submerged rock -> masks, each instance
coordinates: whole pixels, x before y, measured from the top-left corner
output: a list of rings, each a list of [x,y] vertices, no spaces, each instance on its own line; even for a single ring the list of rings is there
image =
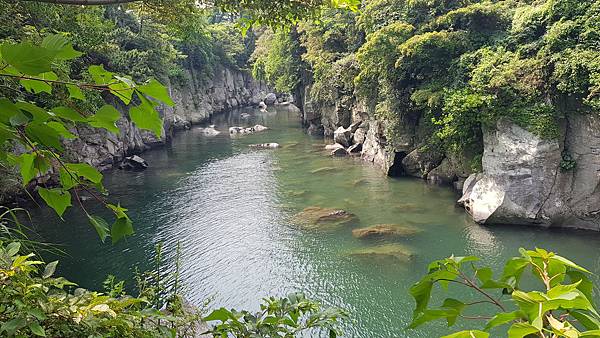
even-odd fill
[[[302,212],[296,214],[293,218],[293,222],[304,227],[332,227],[350,224],[357,221],[357,216],[351,213],[341,209],[324,208],[313,206],[305,208]]]
[[[241,113],[240,116],[240,118],[245,119],[250,117],[251,115],[248,113]]]
[[[252,144],[248,146],[252,148],[265,149],[271,149],[278,148],[281,146],[277,143],[264,143],[260,144]]]
[[[356,238],[388,237],[406,237],[414,235],[422,231],[422,230],[413,226],[408,225],[396,224],[379,224],[363,228],[355,229],[351,233]]]
[[[311,171],[312,174],[325,173],[332,172],[338,170],[334,167],[323,167]]]
[[[335,157],[340,157],[347,156],[348,154],[348,152],[343,147],[341,148],[337,148],[331,151],[331,155]]]
[[[132,155],[134,156],[125,157],[119,165],[118,168],[124,170],[136,171],[140,171],[144,170],[148,167],[148,163],[142,158],[136,155]]]
[[[352,257],[365,258],[391,258],[399,260],[403,262],[409,262],[414,258],[414,254],[411,250],[404,246],[399,244],[385,244],[351,251],[348,255]]]

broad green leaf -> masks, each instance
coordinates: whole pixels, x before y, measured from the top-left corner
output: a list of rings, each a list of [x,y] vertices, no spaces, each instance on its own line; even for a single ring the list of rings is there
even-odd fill
[[[9,121],[11,125],[15,127],[24,125],[31,121],[31,118],[26,115],[21,111],[18,111],[15,115],[11,116]]]
[[[489,333],[477,330],[465,330],[441,337],[442,338],[487,338],[489,337]]]
[[[38,322],[31,322],[28,326],[32,333],[38,336],[46,337],[45,331]]]
[[[85,95],[84,95],[82,90],[77,86],[76,85],[68,84],[66,87],[69,93],[69,97],[75,99],[79,100],[84,101],[86,100]]]
[[[0,123],[6,124],[10,124],[10,118],[21,111],[19,109],[16,105],[6,98],[0,98]]]
[[[422,280],[416,283],[410,288],[410,292],[411,296],[415,299],[416,305],[413,316],[423,312],[427,307],[428,303],[430,299],[431,293],[433,286],[433,282],[426,275]]]
[[[28,184],[36,175],[36,170],[34,166],[34,162],[36,155],[32,153],[24,153],[18,157],[18,163],[20,168],[20,172],[22,180],[24,186]]]
[[[29,308],[25,311],[29,314],[33,316],[39,320],[44,320],[47,318],[45,314],[41,309],[37,308]]]
[[[228,320],[229,319],[234,317],[232,313],[228,310],[224,308],[220,308],[211,312],[208,316],[204,317],[203,320],[207,322],[210,321],[220,321],[224,322]]]
[[[31,115],[32,120],[39,122],[45,122],[53,116],[47,112],[47,110],[36,105],[32,103],[23,101],[18,101],[15,105],[22,111],[27,113]]]
[[[103,244],[105,240],[109,233],[109,226],[107,222],[102,218],[98,216],[92,215],[88,215],[89,222],[93,225],[99,236]]]
[[[27,324],[25,318],[23,318],[19,317],[6,322],[1,325],[0,329],[0,333],[5,331],[9,336],[11,336],[15,334],[15,332],[21,328],[25,327]]]
[[[67,207],[71,206],[71,196],[69,192],[59,188],[50,189],[42,188],[40,187],[38,191],[39,194],[49,207],[53,208],[57,214],[62,217],[63,214]]]
[[[59,168],[59,179],[63,189],[68,190],[72,188],[78,184],[78,183],[63,167]]]
[[[592,330],[590,331],[582,332],[580,333],[580,337],[585,337],[600,338],[600,330]]]
[[[530,263],[527,259],[515,257],[511,259],[506,263],[501,280],[505,281],[512,277],[518,282],[524,270]]]
[[[93,65],[89,66],[88,71],[95,83],[101,85],[107,85],[113,83],[113,73],[104,69],[103,65]]]
[[[174,106],[174,103],[170,97],[168,93],[167,88],[155,79],[150,79],[147,83],[143,85],[137,86],[137,90],[148,96],[158,100],[170,106]]]
[[[525,317],[524,316],[524,314],[520,311],[516,311],[512,312],[504,313],[499,313],[497,314],[489,320],[484,330],[488,331],[493,328],[513,321],[517,319]]]
[[[492,269],[488,267],[484,267],[476,270],[476,277],[483,283],[484,283],[489,280],[493,277],[493,273]]]
[[[574,290],[579,286],[580,282],[575,282],[577,283],[566,285],[558,285],[554,287],[547,292],[548,297],[551,299],[555,299],[573,291]]]
[[[6,252],[9,257],[15,256],[19,252],[21,245],[21,243],[19,242],[10,242],[6,247]]]
[[[567,266],[586,273],[591,273],[591,272],[584,268],[567,259],[563,257],[558,255],[555,255],[549,259],[552,261],[552,260],[557,261]]]
[[[119,217],[113,224],[111,228],[111,236],[113,244],[117,243],[118,241],[127,236],[132,235],[134,231],[131,220],[127,217]]]
[[[134,92],[135,83],[130,79],[124,77],[116,76],[114,77],[119,81],[115,83],[110,85],[109,86],[110,92],[114,95],[118,97],[125,105],[129,105],[131,101],[132,96]]]
[[[36,75],[51,71],[51,64],[56,54],[55,52],[42,47],[33,45],[29,42],[22,42],[18,44],[3,44],[0,49],[3,59],[19,71],[28,75]]]
[[[28,91],[32,93],[37,94],[44,92],[49,93],[47,94],[52,94],[52,81],[58,80],[58,77],[53,71],[42,73],[36,76],[35,75],[36,79],[22,79],[18,82]]]
[[[64,165],[68,168],[67,169],[78,175],[76,176],[82,177],[94,183],[101,183],[103,175],[95,168],[85,163],[68,163]]]
[[[97,111],[95,115],[88,117],[88,123],[93,126],[99,128],[103,128],[116,134],[118,134],[120,131],[116,125],[116,121],[121,118],[121,114],[111,105],[105,105]]]
[[[509,328],[508,333],[508,338],[522,338],[535,333],[539,332],[539,330],[530,324],[528,323],[515,323]]]
[[[455,320],[459,313],[456,309],[427,309],[420,314],[414,317],[412,323],[407,327],[411,329],[415,328],[425,323],[442,318],[447,318],[450,327],[452,321]]]
[[[64,137],[62,138],[72,139],[76,138],[76,135],[72,134],[68,129],[66,129],[65,125],[59,122],[53,121],[51,121],[47,123],[47,127],[48,126],[58,132],[60,136]]]
[[[574,318],[582,325],[589,330],[600,330],[600,318],[590,313],[588,313],[582,310],[572,310],[568,313]]]
[[[154,108],[150,102],[143,98],[139,98],[143,101],[140,105],[129,108],[129,115],[131,119],[136,125],[139,129],[146,129],[152,131],[157,137],[161,136],[163,126],[163,122],[158,113]]]
[[[42,278],[46,279],[52,276],[54,273],[55,272],[58,261],[54,261],[47,264],[42,274]]]
[[[127,217],[126,213],[127,209],[120,206],[120,204],[116,205],[110,204],[108,204],[107,207],[112,210],[115,214],[117,218],[120,218]]]
[[[58,34],[54,34],[45,37],[42,42],[41,46],[56,53],[55,58],[63,60],[68,60],[76,58],[84,54],[73,49],[72,44],[68,41],[66,37]]]
[[[29,123],[25,128],[25,132],[29,138],[38,143],[43,145],[47,147],[51,147],[60,151],[63,151],[63,147],[60,141],[60,134],[54,129],[45,124],[41,123]]]
[[[64,119],[76,122],[85,122],[88,120],[87,119],[75,110],[71,108],[63,106],[59,106],[59,107],[52,108],[52,113],[61,118]]]

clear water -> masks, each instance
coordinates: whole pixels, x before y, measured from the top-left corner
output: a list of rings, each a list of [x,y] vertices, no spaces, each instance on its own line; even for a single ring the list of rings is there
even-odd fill
[[[178,134],[169,146],[143,154],[151,168],[141,173],[116,171],[105,174],[105,183],[113,198],[128,208],[135,223],[136,235],[116,245],[102,244],[77,208],[70,210],[62,223],[46,209],[35,210],[34,221],[46,240],[62,244],[70,256],[61,258],[60,272],[84,287],[99,288],[107,273],[129,281],[136,266],[142,271],[150,266],[156,242],[163,241],[167,263],[173,261],[177,242],[183,247],[182,279],[186,287],[188,299],[196,305],[211,298],[210,306],[257,309],[261,297],[301,291],[327,304],[344,307],[352,313],[353,322],[346,330],[347,337],[435,337],[450,332],[441,322],[415,330],[403,330],[410,321],[413,303],[406,290],[425,272],[427,262],[450,255],[477,255],[498,269],[506,258],[517,254],[518,247],[542,247],[557,251],[596,272],[600,272],[600,234],[568,230],[547,230],[517,226],[482,227],[471,222],[462,209],[455,207],[456,194],[447,187],[432,186],[415,179],[386,177],[375,168],[356,159],[327,157],[322,150],[324,141],[304,135],[296,113],[281,109],[267,113],[253,112],[250,120],[239,119],[239,112],[220,116],[215,122],[224,133],[215,137],[204,137],[197,128]],[[396,240],[416,254],[414,261],[405,263],[392,259],[359,259],[347,255],[353,250],[379,244],[351,237],[351,228],[379,223],[415,224],[425,231],[411,238]],[[356,214],[360,220],[358,225],[325,231],[300,229],[289,222],[290,217],[307,206],[341,208]],[[268,125],[271,131],[232,138],[227,133],[228,125],[252,125],[256,123]],[[249,143],[278,142],[284,147],[274,150],[256,150],[248,148]],[[312,171],[326,167],[336,168],[315,173]]]

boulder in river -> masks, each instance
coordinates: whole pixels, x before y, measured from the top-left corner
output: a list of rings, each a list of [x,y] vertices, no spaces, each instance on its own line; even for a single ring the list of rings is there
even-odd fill
[[[248,146],[252,148],[265,149],[273,149],[278,148],[281,146],[277,143],[264,143],[260,144],[252,144]]]
[[[229,133],[232,134],[250,134],[256,132],[261,132],[269,129],[268,128],[268,127],[261,125],[258,124],[252,127],[239,127],[235,126],[229,128]]]
[[[381,245],[359,249],[350,252],[348,255],[352,257],[363,258],[391,258],[399,260],[403,262],[409,262],[414,258],[414,254],[411,250],[404,246],[399,244],[384,244],[386,245]]]
[[[342,148],[343,150],[344,146],[338,143],[334,143],[336,144],[329,144],[325,146],[325,150],[335,150],[341,148]]]
[[[134,156],[125,157],[119,165],[118,168],[124,170],[136,171],[140,171],[144,170],[148,167],[148,163],[142,158],[136,155],[132,155]]]
[[[360,238],[362,239],[366,238],[385,237],[406,237],[414,235],[422,231],[422,230],[413,226],[408,225],[396,224],[377,224],[369,227],[354,229],[351,234],[356,238]]]
[[[262,102],[259,102],[258,106],[260,110],[266,110],[267,108],[267,104],[266,106],[265,102],[261,101]]]
[[[344,146],[345,147],[349,147],[351,144],[351,138],[352,134],[350,129],[349,128],[347,129],[341,126],[336,130],[334,132],[334,141]]]
[[[362,148],[362,144],[358,143],[351,146],[347,149],[347,152],[351,154],[357,154],[361,152]]]
[[[332,227],[350,224],[357,221],[357,216],[351,213],[341,209],[323,208],[315,206],[308,207],[293,217],[293,222],[299,225],[310,228]]]
[[[199,128],[199,131],[203,134],[207,136],[215,136],[220,134],[221,132],[217,130],[216,131],[215,125],[211,125],[205,128]]]
[[[265,97],[263,101],[267,106],[274,105],[277,101],[277,95],[274,93],[268,93]]]
[[[337,148],[331,151],[331,155],[335,157],[340,157],[347,156],[348,154],[348,152],[343,147],[341,148]]]

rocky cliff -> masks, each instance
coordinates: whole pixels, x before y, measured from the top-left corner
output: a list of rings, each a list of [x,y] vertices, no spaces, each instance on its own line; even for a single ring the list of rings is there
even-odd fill
[[[365,161],[372,162],[389,175],[406,175],[422,178],[432,182],[451,184],[463,194],[459,201],[478,223],[491,224],[525,224],[581,228],[600,230],[600,116],[596,114],[570,114],[563,120],[561,137],[551,140],[543,139],[506,120],[499,121],[495,127],[483,131],[483,146],[482,169],[480,173],[473,173],[468,154],[447,154],[424,144],[426,131],[420,118],[406,118],[398,124],[393,142],[386,137],[386,123],[376,118],[373,108],[350,97],[341,98],[327,107],[315,108],[307,94],[304,104],[304,120],[310,132],[332,135],[338,132],[347,132],[351,125],[359,126],[351,135],[352,143],[362,146],[361,156]]]
[[[258,104],[266,94],[267,88],[252,78],[250,74],[244,72],[223,67],[218,67],[210,78],[202,81],[198,80],[199,76],[197,71],[193,69],[186,70],[188,81],[185,85],[172,83],[168,85],[171,96],[175,103],[174,107],[163,107],[162,112],[164,123],[163,134],[159,139],[149,132],[140,130],[124,116],[117,124],[120,130],[120,134],[116,135],[103,130],[79,126],[75,132],[80,137],[67,142],[67,156],[72,160],[91,164],[101,169],[110,168],[124,157],[134,153],[140,153],[155,145],[164,143],[172,136],[175,131],[188,128],[192,124],[204,122],[210,119],[211,115],[232,108]]]

